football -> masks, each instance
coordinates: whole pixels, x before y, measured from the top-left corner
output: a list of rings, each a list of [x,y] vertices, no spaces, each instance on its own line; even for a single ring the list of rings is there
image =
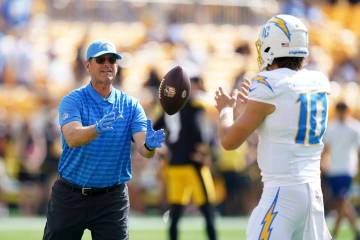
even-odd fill
[[[162,107],[166,113],[170,115],[174,114],[183,108],[188,100],[191,89],[190,79],[184,71],[180,66],[176,66],[166,73],[162,80],[160,84],[159,91],[159,99]]]

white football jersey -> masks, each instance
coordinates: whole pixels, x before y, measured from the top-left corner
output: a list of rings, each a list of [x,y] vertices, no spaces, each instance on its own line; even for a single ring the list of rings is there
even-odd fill
[[[260,72],[252,81],[249,91],[249,99],[274,105],[276,108],[272,114],[268,115],[262,124],[258,129],[259,140],[258,151],[258,164],[261,171],[262,181],[269,186],[282,186],[305,183],[320,180],[320,160],[323,147],[322,139],[327,123],[328,109],[327,96],[330,91],[329,81],[325,75],[317,71],[304,70],[295,71],[285,68],[281,68],[276,70]]]

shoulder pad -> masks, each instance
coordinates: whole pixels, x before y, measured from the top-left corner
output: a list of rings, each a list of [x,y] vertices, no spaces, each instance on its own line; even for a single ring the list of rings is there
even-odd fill
[[[274,90],[269,81],[269,78],[265,76],[261,75],[259,75],[255,76],[252,80],[253,82],[264,85],[267,88],[271,91],[274,92]]]
[[[275,95],[275,90],[273,81],[267,76],[262,74],[258,74],[252,79],[251,84],[249,90],[249,99],[260,101],[273,98]]]

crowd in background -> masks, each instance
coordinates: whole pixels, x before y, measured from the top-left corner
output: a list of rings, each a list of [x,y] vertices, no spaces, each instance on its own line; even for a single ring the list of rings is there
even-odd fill
[[[204,92],[202,100],[207,109],[206,131],[213,140],[211,168],[215,177],[218,211],[224,215],[246,215],[255,206],[261,190],[261,181],[256,164],[256,135],[250,137],[245,145],[234,151],[225,151],[217,144],[216,129],[217,122],[213,100],[214,90],[219,84],[230,90],[236,88],[245,77],[251,77],[257,70],[255,42],[259,26],[246,25],[181,23],[174,12],[161,23],[147,13],[139,21],[106,23],[99,20],[90,22],[55,20],[46,15],[46,4],[42,1],[20,0],[14,1],[0,0],[0,192],[0,216],[9,214],[9,210],[25,215],[44,214],[51,185],[57,175],[57,165],[61,150],[61,143],[57,112],[57,105],[62,96],[72,89],[89,81],[83,64],[85,48],[90,41],[99,38],[108,39],[117,44],[118,50],[123,53],[124,59],[119,62],[119,70],[115,86],[128,92],[140,99],[148,117],[155,121],[162,114],[156,93],[162,77],[173,65],[181,65],[190,76],[200,76],[204,81]],[[293,14],[306,19],[310,31],[311,53],[306,68],[319,70],[327,74],[331,82],[332,90],[330,109],[340,100],[346,101],[355,117],[360,119],[360,106],[358,98],[360,94],[360,6],[356,1],[290,1],[280,1],[279,12]],[[161,152],[149,161],[133,153],[133,179],[129,184],[132,211],[141,213],[152,212],[163,213],[167,208],[163,182],[168,157],[165,145]],[[360,207],[360,186],[358,191],[354,190],[353,201]]]

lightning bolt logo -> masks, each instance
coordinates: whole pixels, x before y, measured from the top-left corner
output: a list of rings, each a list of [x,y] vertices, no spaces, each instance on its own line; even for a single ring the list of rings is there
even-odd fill
[[[256,81],[260,83],[265,85],[266,86],[273,92],[274,92],[272,87],[267,80],[268,79],[264,76],[257,76],[252,80],[255,81]]]
[[[286,23],[284,20],[278,17],[274,17],[269,20],[270,23],[275,23],[276,26],[286,35],[290,42],[291,38],[291,35]]]
[[[272,224],[278,212],[275,212],[275,209],[277,202],[279,194],[280,188],[279,188],[274,199],[274,200],[271,205],[263,219],[262,223],[262,229],[259,236],[258,240],[269,240],[271,235],[272,229]]]

